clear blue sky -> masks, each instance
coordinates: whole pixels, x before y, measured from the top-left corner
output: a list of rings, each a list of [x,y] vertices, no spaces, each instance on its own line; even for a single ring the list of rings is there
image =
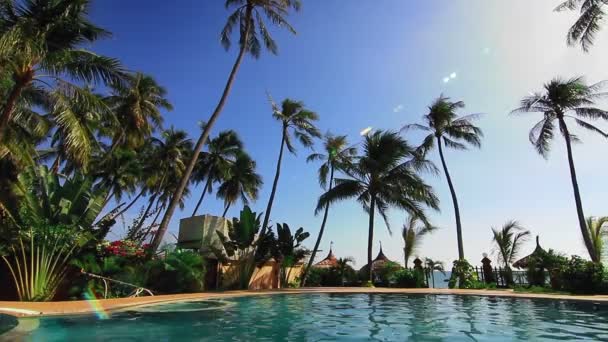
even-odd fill
[[[294,37],[283,31],[273,31],[280,50],[279,57],[264,53],[259,60],[245,58],[228,103],[213,133],[229,128],[238,131],[256,162],[266,184],[253,210],[263,211],[270,191],[280,139],[279,125],[273,120],[265,94],[266,89],[278,100],[288,97],[300,100],[320,114],[320,130],[348,135],[352,142],[360,141],[359,131],[369,126],[379,129],[398,129],[403,124],[418,121],[429,103],[442,93],[468,104],[464,113],[486,113],[479,122],[486,136],[481,150],[448,151],[446,155],[461,205],[466,258],[477,264],[483,252],[491,253],[491,226],[499,226],[509,219],[518,219],[535,234],[540,234],[542,247],[585,255],[576,218],[563,142],[556,139],[549,161],[541,159],[528,142],[528,131],[540,116],[508,117],[522,96],[540,89],[551,77],[586,75],[589,81],[608,79],[608,32],[602,33],[590,55],[565,45],[565,35],[574,15],[552,13],[559,0],[471,1],[467,0],[407,1],[303,1],[303,10],[289,19],[299,34]],[[97,0],[91,14],[95,22],[115,33],[112,39],[93,46],[96,51],[121,59],[128,68],[151,74],[167,89],[175,110],[165,115],[166,123],[187,131],[195,138],[200,135],[195,122],[207,119],[216,104],[236,54],[235,49],[225,52],[219,43],[219,35],[228,14],[221,1],[138,1]],[[312,215],[320,190],[316,177],[317,165],[305,164],[306,151],[300,147],[298,157],[286,156],[272,217],[273,222],[286,222],[293,227],[302,226],[313,234],[306,244],[313,245],[321,219]],[[604,158],[607,141],[580,133],[583,142],[574,149],[586,215],[606,215],[607,162]],[[326,250],[333,239],[337,256],[354,256],[359,267],[366,263],[367,219],[361,208],[351,201],[332,207],[322,248]],[[427,176],[442,201],[442,212],[430,215],[441,230],[426,239],[417,254],[449,262],[457,256],[453,209],[444,177]],[[398,230],[406,215],[395,210],[390,216],[396,234],[390,237],[381,221],[377,220],[375,242],[381,240],[388,258],[402,261],[402,241]],[[201,189],[194,189],[184,212],[176,212],[169,230],[177,232],[179,218],[190,215]],[[204,212],[221,214],[222,204],[210,196],[203,202]],[[406,137],[417,144],[420,136],[412,133]],[[521,256],[534,248],[531,240]],[[228,214],[237,215],[239,204]]]

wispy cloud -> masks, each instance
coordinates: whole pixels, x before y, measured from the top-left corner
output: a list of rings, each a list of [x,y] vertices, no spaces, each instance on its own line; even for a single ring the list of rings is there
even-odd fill
[[[457,75],[457,73],[455,72],[451,72],[449,76],[447,76],[442,79],[443,83],[447,84],[448,83],[452,80],[456,79]]]
[[[403,104],[398,104],[397,106],[393,108],[393,112],[396,113],[401,112],[404,108]]]

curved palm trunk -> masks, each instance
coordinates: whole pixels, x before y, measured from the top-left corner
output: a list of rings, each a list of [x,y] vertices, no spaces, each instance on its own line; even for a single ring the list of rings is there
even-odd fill
[[[445,160],[443,153],[441,137],[437,137],[438,144],[438,148],[442,164],[446,177],[449,187],[454,207],[456,224],[458,249],[459,259],[462,260],[464,259],[464,254],[463,243],[461,222],[459,209],[458,202],[455,191]]]
[[[134,199],[124,208],[115,215],[113,216],[116,217],[117,217],[121,215],[133,206],[137,201],[143,194],[144,193],[144,189],[142,189]]]
[[[222,111],[232,87],[233,83],[246,51],[249,34],[251,30],[251,24],[252,8],[249,4],[246,10],[246,18],[247,26],[242,40],[246,44],[242,44],[237,58],[234,64],[219,102],[195,146],[193,156],[188,165],[178,187],[174,193],[164,216],[161,222],[158,230],[151,245],[154,251],[158,248],[167,229],[168,225],[188,183],[197,161],[199,154],[208,138],[210,132],[212,128]]]
[[[559,120],[559,124],[564,136],[566,143],[570,172],[577,212],[579,224],[585,245],[593,262],[599,262],[596,257],[595,249],[588,231],[583,210],[582,200],[580,194],[573,158],[570,135],[566,124],[562,117]]]
[[[274,199],[280,176],[281,166],[285,143],[287,131],[287,126],[284,125],[283,128],[281,144],[279,155],[276,167],[275,177],[274,178],[273,185],[270,196],[267,206],[263,222],[261,233],[260,235],[263,236],[266,232]]]
[[[211,182],[211,179],[212,178],[208,177],[202,192],[201,197],[200,197],[192,214],[191,217],[195,216],[210,186]]]
[[[61,156],[59,152],[58,152],[57,156],[55,160],[52,165],[51,169],[54,174],[58,174],[59,173],[59,169],[61,162]]]
[[[226,216],[227,212],[229,209],[231,205],[229,202],[225,207],[225,209],[222,215],[223,219]]]
[[[406,270],[408,267],[409,255],[408,257],[407,251],[407,247],[404,247],[404,266]]]
[[[21,94],[23,90],[31,81],[34,75],[33,70],[30,69],[21,79],[16,81],[8,96],[7,100],[4,106],[0,115],[0,143],[3,141],[5,132],[8,126],[13,113],[14,109]]]
[[[371,195],[371,199],[369,215],[368,247],[367,254],[369,273],[369,281],[371,282],[373,281],[372,252],[373,242],[374,224],[375,202],[375,195]]]
[[[305,286],[307,276],[312,265],[320,244],[324,231],[327,219],[328,218],[329,204],[326,204],[325,210],[323,218],[318,237],[315,244],[310,257],[308,264],[305,269],[300,283],[300,287]],[[328,191],[332,191],[333,186],[334,169],[332,165],[330,173],[330,181]]]

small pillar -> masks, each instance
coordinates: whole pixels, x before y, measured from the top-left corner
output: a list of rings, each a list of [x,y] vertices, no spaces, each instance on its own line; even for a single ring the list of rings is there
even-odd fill
[[[484,258],[481,260],[484,279],[486,283],[492,283],[496,282],[495,279],[491,264],[491,260],[484,253]]]
[[[414,270],[419,271],[423,271],[422,262],[419,258],[417,258],[413,261],[414,265]]]

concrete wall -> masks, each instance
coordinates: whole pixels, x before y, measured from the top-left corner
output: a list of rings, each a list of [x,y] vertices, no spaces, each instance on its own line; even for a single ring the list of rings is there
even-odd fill
[[[261,267],[256,268],[249,282],[249,289],[255,290],[266,289],[274,289],[279,288],[280,284],[279,275],[280,269],[278,263],[273,260],[270,260]],[[238,270],[237,261],[233,261],[228,263],[224,263],[220,265],[221,275],[221,279],[220,288],[227,288],[238,281]],[[288,282],[291,283],[296,281],[303,271],[303,264],[299,264],[286,270],[289,275]]]

